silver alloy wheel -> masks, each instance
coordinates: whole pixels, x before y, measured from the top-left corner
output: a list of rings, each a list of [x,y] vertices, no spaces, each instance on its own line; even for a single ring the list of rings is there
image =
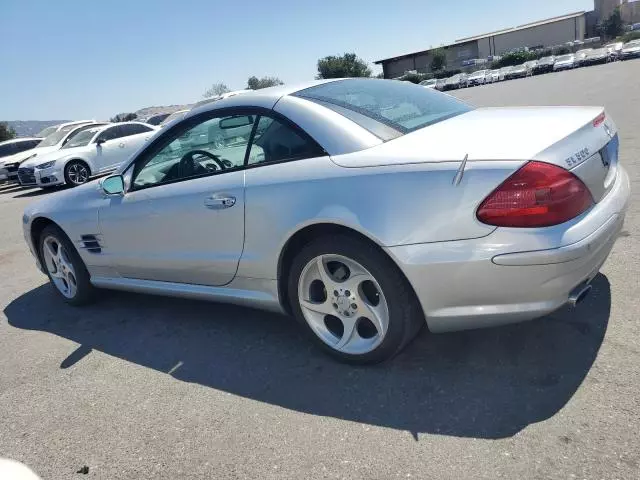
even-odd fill
[[[43,243],[43,254],[46,267],[56,288],[67,298],[73,298],[77,292],[77,287],[76,274],[72,263],[67,252],[60,241],[55,236],[47,236]]]
[[[379,346],[387,333],[389,322],[389,311],[386,299],[379,284],[371,273],[356,261],[340,255],[332,254],[324,254],[316,257],[307,263],[301,273],[298,285],[298,298],[304,318],[317,336],[326,344],[337,351],[349,354],[361,355],[372,351]]]
[[[81,163],[77,162],[71,164],[68,168],[67,173],[69,179],[72,183],[76,185],[80,185],[87,182],[89,178],[89,172],[87,167]]]

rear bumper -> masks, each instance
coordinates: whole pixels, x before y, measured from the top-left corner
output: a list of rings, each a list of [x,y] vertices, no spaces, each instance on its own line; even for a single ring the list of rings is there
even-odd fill
[[[538,66],[534,68],[533,72],[534,74],[538,74],[547,73],[553,71],[553,65],[544,65],[542,66]]]
[[[602,57],[600,58],[585,60],[582,63],[583,66],[587,66],[607,63],[609,61],[609,57]]]
[[[625,60],[635,58],[639,58],[640,56],[640,51],[636,52],[624,53],[621,52],[619,56],[620,59]]]
[[[386,250],[393,257],[412,285],[421,304],[431,332],[439,332],[486,327],[528,320],[546,315],[567,303],[570,294],[578,286],[593,279],[608,256],[622,227],[630,192],[629,178],[623,168],[619,169],[614,187],[604,199],[582,216],[558,226],[534,229],[499,228],[486,237],[468,240],[390,247]]]

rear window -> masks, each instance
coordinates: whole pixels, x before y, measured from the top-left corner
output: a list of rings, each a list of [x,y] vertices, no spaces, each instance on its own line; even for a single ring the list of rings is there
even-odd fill
[[[407,133],[473,110],[470,106],[448,95],[407,82],[401,82],[389,80],[357,79],[331,82],[308,88],[295,93],[296,96],[317,102],[344,115],[343,109],[349,110],[388,126],[402,133]],[[371,127],[356,120],[354,115],[348,117],[364,128],[371,131]]]

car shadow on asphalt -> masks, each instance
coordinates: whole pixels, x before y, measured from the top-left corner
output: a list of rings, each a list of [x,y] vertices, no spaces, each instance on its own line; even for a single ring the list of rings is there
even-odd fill
[[[49,285],[43,285],[12,301],[4,311],[10,325],[17,328],[49,332],[81,344],[68,358],[60,358],[60,368],[70,368],[95,350],[171,375],[178,380],[192,382],[248,398],[301,412],[409,431],[417,440],[420,433],[494,439],[512,436],[531,424],[542,421],[556,414],[576,392],[593,364],[607,329],[611,304],[610,286],[606,277],[600,273],[594,280],[592,293],[575,310],[563,309],[537,321],[491,329],[434,335],[424,331],[406,350],[390,362],[372,367],[356,367],[339,364],[322,354],[311,344],[301,326],[284,316],[228,305],[124,293],[108,293],[96,304],[81,309],[64,305]]]

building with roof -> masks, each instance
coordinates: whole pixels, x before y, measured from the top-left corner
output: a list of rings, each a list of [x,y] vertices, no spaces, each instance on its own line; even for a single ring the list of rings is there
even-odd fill
[[[464,66],[475,59],[485,60],[523,47],[536,48],[561,45],[578,40],[583,41],[587,32],[587,12],[581,11],[573,13],[470,37],[462,38],[450,44],[380,60],[373,62],[382,65],[385,78],[397,78],[409,71],[416,71],[422,73],[430,73],[430,66],[433,59],[434,50],[442,49],[446,56],[446,64],[449,69],[459,68]]]
[[[373,63],[382,65],[385,78],[397,78],[408,72],[429,73],[434,51],[442,48],[446,56],[447,69],[455,69],[488,61],[492,58],[523,47],[534,48],[546,48],[569,44],[569,42],[584,41],[586,37],[598,37],[599,26],[618,8],[623,22],[629,24],[640,22],[640,0],[594,0],[594,10],[589,12],[581,11],[470,37],[458,39],[454,43],[376,61]]]

